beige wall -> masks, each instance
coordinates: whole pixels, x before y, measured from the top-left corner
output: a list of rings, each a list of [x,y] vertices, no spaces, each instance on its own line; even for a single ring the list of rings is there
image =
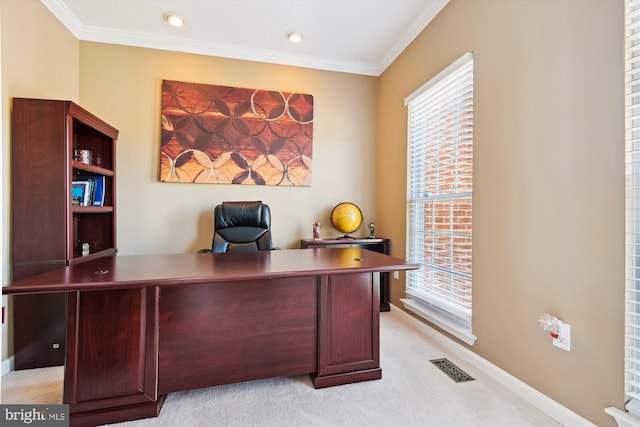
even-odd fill
[[[312,223],[319,219],[324,226],[321,232],[326,238],[340,234],[328,224],[330,211],[339,201],[352,201],[360,206],[366,221],[376,220],[374,208],[375,187],[371,184],[374,178],[375,130],[375,78],[350,74],[320,71],[291,67],[89,42],[80,42],[80,82],[81,104],[120,130],[117,148],[118,254],[182,253],[210,247],[213,230],[212,213],[214,205],[224,200],[262,200],[271,206],[274,245],[280,248],[299,248],[299,239],[311,237]],[[314,96],[313,180],[312,187],[289,187],[163,183],[159,181],[160,124],[160,92],[162,79],[307,93]],[[356,234],[364,237],[367,227],[362,227]]]
[[[405,178],[401,173],[389,175],[390,170],[405,171],[406,112],[403,99],[466,51],[475,52],[474,161],[473,332],[479,337],[471,350],[598,425],[614,425],[613,419],[603,413],[603,407],[623,404],[624,195],[623,6],[623,1],[453,0],[379,79],[377,150],[379,159],[377,204],[381,226],[387,230],[400,256],[404,246],[404,198]],[[571,324],[572,349],[569,353],[552,346],[550,337],[537,324],[541,313],[550,313]],[[402,283],[394,281],[393,302],[401,307]]]
[[[2,76],[2,132],[0,136],[2,140],[2,191],[2,227],[0,231],[2,250],[2,284],[7,283],[10,279],[10,186],[10,118],[11,98],[16,97],[25,97],[79,100],[79,42],[38,0],[0,0],[0,28]],[[2,327],[2,361],[12,353],[10,331],[6,322]],[[11,304],[3,296],[3,306],[8,306],[7,317],[11,318]]]

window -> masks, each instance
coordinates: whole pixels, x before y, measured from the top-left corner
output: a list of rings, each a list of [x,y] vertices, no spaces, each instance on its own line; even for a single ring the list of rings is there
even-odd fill
[[[447,331],[468,344],[473,344],[476,340],[471,331],[472,245],[473,110],[473,55],[467,53],[406,98],[405,103],[408,107],[408,169],[407,192],[407,257],[410,262],[419,264],[422,268],[407,272],[407,298],[401,300],[406,308]]]
[[[626,410],[640,419],[640,0],[627,0],[625,7],[625,162],[625,267],[626,272],[625,289],[625,394],[628,401]]]

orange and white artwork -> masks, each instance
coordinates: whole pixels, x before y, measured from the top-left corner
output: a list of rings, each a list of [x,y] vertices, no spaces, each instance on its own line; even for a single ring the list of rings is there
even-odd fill
[[[160,179],[164,182],[299,186],[310,186],[312,171],[313,95],[267,90],[251,89],[163,80],[162,89]]]

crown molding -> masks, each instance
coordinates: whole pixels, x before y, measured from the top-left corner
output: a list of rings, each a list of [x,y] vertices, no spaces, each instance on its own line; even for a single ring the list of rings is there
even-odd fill
[[[386,69],[409,45],[431,22],[444,7],[448,4],[449,0],[439,0],[438,2],[434,2],[432,6],[422,14],[418,18],[391,50],[387,53],[377,65],[377,75],[382,74]]]
[[[114,30],[83,25],[62,0],[40,0],[66,28],[79,40],[172,51],[284,65],[330,71],[350,73],[371,76],[379,76],[387,68],[446,5],[449,0],[439,0],[428,10],[417,18],[414,23],[395,46],[387,53],[379,63],[372,63],[331,59],[323,59],[311,56],[293,55],[271,50],[248,48],[244,46],[218,43],[203,42],[198,40],[119,30]]]

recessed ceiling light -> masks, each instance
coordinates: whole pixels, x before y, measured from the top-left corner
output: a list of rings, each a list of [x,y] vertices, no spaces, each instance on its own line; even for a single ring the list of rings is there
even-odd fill
[[[302,35],[301,33],[296,31],[291,31],[293,32],[289,32],[286,34],[286,38],[293,43],[300,43],[302,40]]]
[[[171,12],[166,12],[163,16],[166,21],[171,25],[176,27],[180,27],[183,26],[184,22],[181,16]]]

